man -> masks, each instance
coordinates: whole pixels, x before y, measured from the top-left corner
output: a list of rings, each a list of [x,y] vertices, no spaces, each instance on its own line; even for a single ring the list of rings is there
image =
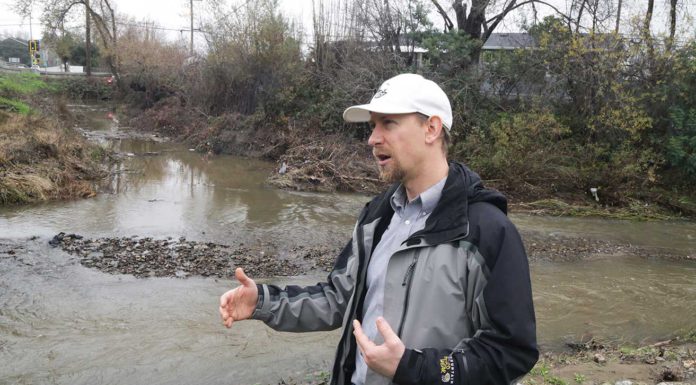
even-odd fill
[[[257,285],[238,268],[235,273],[241,285],[220,298],[220,310],[225,326],[230,327],[234,321],[252,318],[261,320],[276,330],[297,332],[327,330],[343,327],[332,372],[331,384],[509,384],[528,372],[537,361],[535,322],[527,258],[517,230],[506,216],[506,199],[501,193],[484,189],[479,177],[463,165],[447,162],[447,146],[452,125],[452,114],[449,99],[437,84],[415,74],[401,74],[384,82],[369,104],[350,107],[342,115],[347,122],[370,122],[373,131],[368,141],[378,164],[381,177],[394,185],[368,203],[360,215],[351,240],[341,252],[327,281],[310,287]]]

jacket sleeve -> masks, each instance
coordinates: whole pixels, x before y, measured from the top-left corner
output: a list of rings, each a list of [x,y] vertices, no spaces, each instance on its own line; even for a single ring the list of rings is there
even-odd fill
[[[315,285],[303,287],[292,285],[283,288],[273,285],[257,285],[259,296],[256,308],[251,318],[261,320],[274,330],[294,332],[321,331],[335,329],[341,326],[344,314],[354,286],[354,279],[350,272],[355,260],[351,240],[340,253],[326,282],[320,282]]]
[[[398,384],[464,384],[468,385],[511,384],[531,370],[538,358],[536,339],[536,329],[528,262],[520,236],[513,224],[501,213],[494,226],[489,223],[478,224],[479,252],[474,257],[483,258],[481,279],[486,280],[483,289],[474,293],[473,306],[468,310],[475,329],[472,337],[460,341],[453,350],[437,349],[407,349],[400,362],[393,381]]]

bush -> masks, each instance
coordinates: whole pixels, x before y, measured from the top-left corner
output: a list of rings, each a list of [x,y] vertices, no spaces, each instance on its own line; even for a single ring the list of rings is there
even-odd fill
[[[90,77],[77,76],[55,81],[56,89],[65,96],[73,100],[104,100],[111,99],[113,94],[113,87],[107,84],[107,79],[102,77]]]
[[[490,180],[499,188],[514,194],[548,196],[558,192],[565,192],[578,188],[578,160],[573,150],[572,143],[569,139],[570,129],[559,122],[552,113],[503,113],[491,124],[489,130],[477,129],[470,133],[466,141],[459,142],[452,151],[458,154],[464,154],[469,164],[485,178]]]
[[[666,147],[666,156],[670,166],[674,167],[681,170],[685,173],[689,180],[696,182],[696,108],[691,108],[686,111],[680,108],[673,108],[670,114],[670,118],[673,124],[674,135],[668,141]]]

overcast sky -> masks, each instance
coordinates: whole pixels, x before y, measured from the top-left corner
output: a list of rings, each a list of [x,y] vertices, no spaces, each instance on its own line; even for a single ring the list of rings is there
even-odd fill
[[[189,28],[189,0],[112,0],[118,13],[132,16],[137,20],[151,20],[157,22],[160,27],[169,28],[182,31],[166,31],[167,37],[173,40],[180,38],[188,38],[186,32]],[[29,30],[29,20],[24,20],[12,11],[13,0],[0,0],[0,34],[4,36],[14,35],[18,32],[23,32],[28,38]],[[311,22],[312,0],[280,0],[281,11],[287,16],[304,24],[307,31]],[[653,21],[653,30],[664,30],[667,18],[667,0],[657,0],[655,6],[655,15]],[[517,13],[506,19],[504,25],[499,26],[496,32],[509,32],[519,30],[519,25],[525,14]],[[633,2],[624,1],[625,6],[633,9],[624,10],[622,14],[629,18],[631,13],[643,15],[646,1],[641,0]],[[679,21],[682,28],[682,37],[688,36],[693,37],[696,30],[693,18],[683,18]],[[36,9],[33,13],[32,29],[34,38],[40,38],[42,29],[39,20],[41,9]],[[693,11],[696,7],[696,0],[679,0],[684,6],[687,14],[695,15]],[[547,0],[562,10],[566,9],[569,0]],[[540,5],[539,10],[542,16],[553,12],[548,8]],[[435,15],[436,25],[441,25],[441,20]],[[202,4],[196,0],[194,4],[194,13],[198,4]],[[443,0],[440,4],[448,4],[449,0]]]

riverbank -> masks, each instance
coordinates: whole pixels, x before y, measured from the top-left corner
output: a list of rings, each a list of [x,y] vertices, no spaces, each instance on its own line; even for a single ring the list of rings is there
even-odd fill
[[[542,384],[555,385],[671,385],[696,384],[696,330],[688,335],[640,347],[602,343],[594,340],[569,344],[569,350],[565,352],[542,351],[540,359],[529,374],[516,383],[524,385],[538,385]],[[307,373],[303,378],[290,378],[281,380],[277,385],[329,385],[330,373],[322,370]]]
[[[102,165],[108,154],[100,147],[87,141],[78,133],[61,121],[37,115],[27,115],[7,114],[0,112],[0,204],[21,204],[52,200],[92,197],[96,195],[98,182],[107,175]]]
[[[22,204],[53,200],[91,197],[97,194],[97,184],[106,174],[103,164],[108,157],[107,151],[95,144],[89,142],[73,128],[76,121],[63,100],[58,94],[60,88],[55,84],[50,84],[41,79],[38,75],[26,73],[17,75],[0,74],[0,205],[9,204]]]
[[[365,132],[364,128],[356,127],[351,131],[326,132],[321,130],[321,123],[288,119],[282,123],[265,121],[258,115],[245,116],[234,112],[214,117],[185,105],[176,97],[170,97],[145,110],[124,107],[124,112],[128,117],[128,125],[140,131],[153,132],[171,137],[177,141],[187,143],[198,151],[209,155],[226,154],[268,160],[276,163],[276,169],[267,179],[268,185],[288,190],[328,192],[355,192],[373,195],[384,190],[386,184],[381,181],[370,148],[357,132]],[[655,185],[641,187],[640,191],[625,191],[620,201],[608,199],[604,188],[599,188],[594,195],[589,188],[571,188],[571,192],[557,193],[553,191],[570,188],[552,183],[545,187],[513,186],[511,191],[504,180],[484,180],[486,185],[500,190],[509,197],[511,211],[538,215],[596,217],[636,220],[663,220],[679,218],[696,218],[696,200],[681,192],[662,189]],[[454,160],[471,161],[454,156]]]

